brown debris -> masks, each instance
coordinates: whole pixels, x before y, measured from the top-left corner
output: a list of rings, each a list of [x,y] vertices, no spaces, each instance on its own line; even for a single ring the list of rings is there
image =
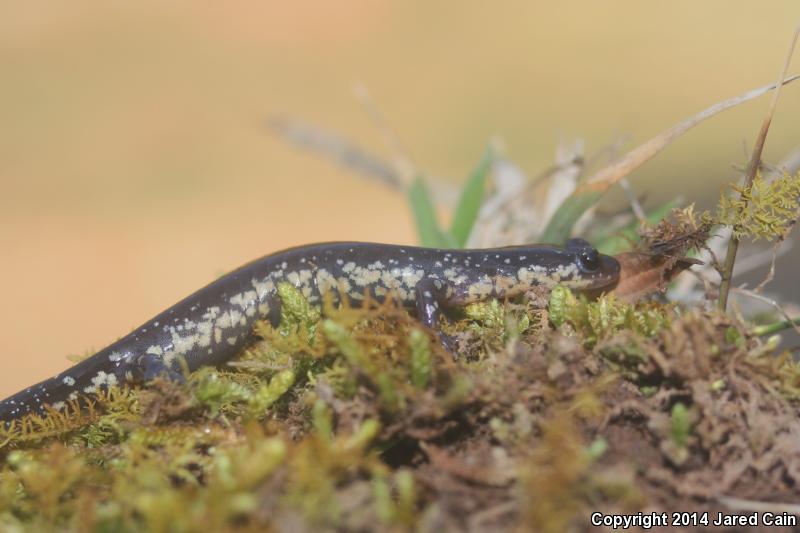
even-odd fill
[[[690,251],[702,249],[707,241],[710,225],[705,219],[698,222],[690,206],[683,210],[675,210],[673,214],[674,222],[665,219],[655,226],[644,230],[639,250],[622,253],[616,256],[621,266],[620,278],[612,293],[627,301],[635,301],[651,293],[664,291],[668,282],[683,271],[702,262],[687,256]]]

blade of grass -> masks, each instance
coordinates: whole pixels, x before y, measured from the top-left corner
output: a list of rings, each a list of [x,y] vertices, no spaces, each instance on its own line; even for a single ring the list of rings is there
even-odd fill
[[[545,229],[540,238],[542,242],[547,243],[560,244],[566,241],[570,236],[573,228],[578,219],[602,197],[604,191],[587,190],[581,192],[577,191],[565,200],[554,214]]]
[[[785,320],[769,324],[756,326],[749,331],[749,334],[757,336],[762,336],[771,335],[792,327],[796,327],[800,326],[800,318],[796,318],[791,320]]]
[[[464,247],[476,222],[484,197],[485,183],[494,159],[493,148],[489,146],[478,164],[474,169],[462,189],[460,198],[454,213],[450,231],[456,246],[460,248]]]
[[[600,170],[563,202],[551,219],[541,237],[542,242],[562,243],[569,237],[574,225],[583,213],[597,202],[610,187],[662,151],[674,141],[699,123],[723,111],[755,98],[775,88],[777,84],[770,84],[713,105],[697,114],[676,124],[635,148],[612,164]],[[797,80],[800,76],[794,76],[784,80],[783,85]]]
[[[419,241],[422,246],[446,248],[455,247],[454,241],[442,231],[439,225],[433,201],[426,183],[422,177],[418,176],[412,182],[408,190],[408,200],[410,204],[416,227]]]

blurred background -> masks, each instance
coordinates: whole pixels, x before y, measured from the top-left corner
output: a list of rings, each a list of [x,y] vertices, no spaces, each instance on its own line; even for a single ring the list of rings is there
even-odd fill
[[[676,122],[716,102],[776,80],[800,12],[796,0],[761,2],[728,0],[653,2],[510,1],[505,3],[348,0],[333,2],[145,2],[5,2],[0,19],[0,312],[0,397],[70,365],[65,356],[97,350],[219,275],[255,257],[291,245],[324,240],[360,240],[413,243],[415,238],[404,196],[289,144],[266,127],[273,115],[296,118],[339,133],[388,158],[377,130],[352,92],[355,82],[363,83],[420,168],[458,184],[477,162],[490,138],[501,138],[507,156],[533,177],[552,165],[559,141],[583,138],[590,154],[627,135],[629,149]],[[722,184],[738,176],[732,165],[743,165],[769,102],[763,97],[704,122],[630,177],[635,189],[652,206],[678,193],[702,206],[712,206]],[[776,162],[800,142],[800,85],[786,86],[764,152],[767,161]],[[778,265],[785,284],[798,261],[789,259]],[[797,283],[787,283],[787,294],[797,297]]]

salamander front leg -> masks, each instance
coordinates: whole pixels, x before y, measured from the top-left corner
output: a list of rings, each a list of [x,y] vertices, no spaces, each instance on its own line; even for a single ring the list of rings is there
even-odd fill
[[[422,279],[415,287],[416,304],[418,317],[425,326],[432,329],[436,332],[440,342],[446,350],[455,356],[456,352],[456,339],[452,336],[446,334],[441,331],[439,327],[439,321],[442,314],[440,301],[442,301],[442,292],[441,282],[430,279]]]
[[[138,384],[146,383],[160,377],[173,381],[181,383],[185,382],[184,376],[165,363],[162,357],[151,354],[136,355],[122,365],[118,372],[122,375],[125,383]]]

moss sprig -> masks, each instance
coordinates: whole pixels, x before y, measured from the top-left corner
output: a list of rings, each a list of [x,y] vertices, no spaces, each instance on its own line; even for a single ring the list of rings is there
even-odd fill
[[[627,331],[639,336],[650,337],[670,324],[670,308],[648,303],[631,304],[618,299],[611,295],[603,295],[594,302],[574,295],[567,287],[559,286],[552,291],[548,305],[550,320],[553,325],[560,328],[567,324],[575,331],[587,346],[593,346],[600,340],[608,338],[621,331]]]
[[[772,180],[766,180],[759,172],[750,185],[739,185],[731,184],[730,188],[737,194],[723,194],[719,200],[717,218],[720,224],[731,226],[735,237],[739,239],[749,238],[755,241],[762,239],[771,241],[782,238],[798,217],[798,199],[800,199],[800,174],[794,175],[785,174]]]

